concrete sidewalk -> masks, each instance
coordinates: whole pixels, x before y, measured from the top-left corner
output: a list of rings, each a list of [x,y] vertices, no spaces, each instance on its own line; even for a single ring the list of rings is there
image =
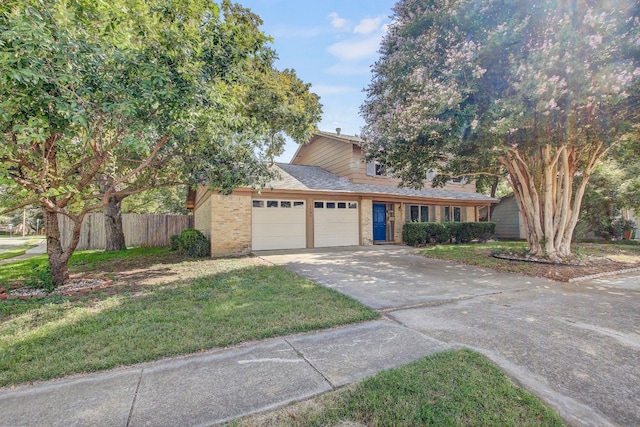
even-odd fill
[[[21,255],[3,260],[0,260],[0,265],[13,262],[27,259],[31,258],[36,255],[45,254],[47,251],[47,245],[46,240],[44,237],[37,245],[29,249],[22,255]],[[5,245],[1,247],[5,249],[9,249],[14,246],[19,246],[23,244],[24,239],[14,239],[20,244],[9,245]]]
[[[68,426],[72,425],[141,426],[209,425],[224,422],[243,415],[263,411],[316,395],[356,381],[380,371],[407,363],[426,355],[445,350],[450,346],[387,320],[381,320],[321,332],[271,339],[227,350],[210,352],[83,376],[18,387],[12,390],[0,390],[0,426]]]

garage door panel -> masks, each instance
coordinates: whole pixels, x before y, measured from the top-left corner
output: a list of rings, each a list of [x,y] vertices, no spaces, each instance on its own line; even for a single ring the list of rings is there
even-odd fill
[[[359,245],[359,216],[356,202],[347,202],[349,203],[330,201],[321,203],[321,207],[314,207],[314,247],[346,246]],[[357,208],[339,208],[338,202],[343,206],[354,206]],[[334,208],[326,207],[329,202]]]
[[[294,201],[290,200],[278,200],[277,207],[257,207],[255,203],[252,212],[252,249],[257,250],[284,249],[291,249],[306,248],[306,211],[304,208],[304,202],[296,201],[294,207]],[[267,206],[264,202],[261,206]]]

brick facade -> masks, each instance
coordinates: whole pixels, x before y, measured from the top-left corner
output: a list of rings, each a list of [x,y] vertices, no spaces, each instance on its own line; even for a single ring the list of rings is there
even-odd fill
[[[227,196],[216,194],[212,194],[210,198],[211,212],[211,252],[213,256],[237,255],[246,254],[251,251],[252,238],[251,227],[251,218],[252,212],[251,203],[252,199],[250,194],[244,195],[233,195]]]
[[[360,219],[361,241],[361,245],[366,246],[373,245],[373,200],[369,199],[363,198],[360,203]]]

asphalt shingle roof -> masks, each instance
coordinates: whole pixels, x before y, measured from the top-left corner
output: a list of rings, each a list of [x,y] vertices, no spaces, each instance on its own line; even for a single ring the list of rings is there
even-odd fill
[[[351,183],[347,178],[340,177],[316,166],[295,165],[282,163],[276,163],[282,179],[273,181],[270,185],[273,189],[311,191],[324,191],[366,194],[383,194],[427,198],[474,201],[498,202],[498,200],[485,195],[473,192],[462,192],[439,189],[425,188],[419,190],[380,185],[360,184]]]

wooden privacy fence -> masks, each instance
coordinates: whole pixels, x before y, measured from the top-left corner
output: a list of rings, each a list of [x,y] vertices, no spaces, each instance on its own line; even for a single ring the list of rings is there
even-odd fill
[[[149,247],[166,246],[170,245],[170,236],[180,234],[183,230],[193,228],[193,216],[187,215],[127,214],[122,215],[126,247],[133,247],[144,246]],[[97,249],[104,249],[106,245],[106,237],[104,219],[104,213],[93,213],[86,216],[82,224],[80,240],[76,250]],[[59,224],[63,247],[67,246],[72,236],[73,222],[68,218],[59,214]]]

